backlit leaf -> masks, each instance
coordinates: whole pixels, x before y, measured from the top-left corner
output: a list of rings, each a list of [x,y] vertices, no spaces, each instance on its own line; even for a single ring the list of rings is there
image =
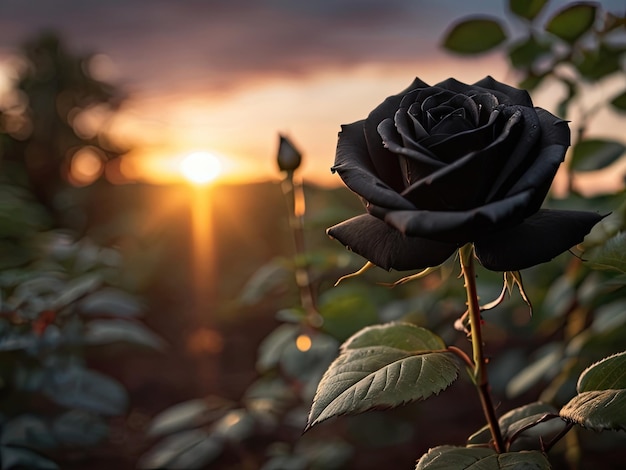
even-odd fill
[[[458,363],[452,354],[444,351],[446,346],[440,338],[428,330],[406,323],[390,323],[383,325],[370,326],[353,335],[342,347],[339,357],[333,362],[319,383],[313,404],[310,411],[307,428],[328,418],[348,413],[360,413],[371,409],[395,407],[408,402],[427,398],[445,389],[458,377]]]
[[[463,20],[453,25],[445,36],[443,46],[450,51],[462,54],[475,54],[485,52],[494,48],[501,44],[506,38],[506,34],[503,29],[498,20],[490,18],[472,18],[474,19]]]
[[[418,462],[414,470],[481,470],[522,469],[533,470],[550,469],[551,466],[542,452],[534,451],[513,452],[498,454],[490,448],[440,446],[429,450],[427,454],[423,455]]]
[[[565,7],[554,15],[548,22],[545,28],[547,31],[568,42],[572,43],[588,31],[590,30],[595,20],[596,10],[596,5],[591,3],[579,3]]]
[[[561,409],[560,416],[564,419],[597,431],[606,430],[626,430],[626,389],[617,390],[611,389],[609,390],[597,390],[580,393],[571,400]]]
[[[606,358],[588,367],[580,376],[577,386],[578,395],[568,402],[560,411],[560,416],[567,420],[595,430],[626,430],[626,351]]]

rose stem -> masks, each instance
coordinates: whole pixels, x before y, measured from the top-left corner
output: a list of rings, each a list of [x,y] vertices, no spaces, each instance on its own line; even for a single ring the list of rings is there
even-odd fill
[[[491,433],[496,452],[500,453],[504,451],[504,445],[500,429],[492,401],[490,391],[486,366],[486,361],[484,356],[482,336],[481,331],[481,317],[476,286],[476,279],[474,265],[474,250],[472,244],[465,244],[459,251],[462,271],[464,278],[467,295],[467,304],[470,323],[471,340],[473,353],[474,369],[474,381],[477,387],[481,402],[482,407]]]
[[[309,325],[316,327],[320,327],[321,317],[317,311],[311,285],[309,272],[307,266],[302,264],[304,262],[303,258],[306,252],[303,217],[305,212],[305,205],[304,192],[301,183],[295,181],[294,175],[294,171],[288,171],[283,181],[282,188],[288,204],[289,210],[289,224],[293,235],[295,250],[296,265],[295,272],[296,283],[298,287],[300,294],[301,303],[306,315]]]

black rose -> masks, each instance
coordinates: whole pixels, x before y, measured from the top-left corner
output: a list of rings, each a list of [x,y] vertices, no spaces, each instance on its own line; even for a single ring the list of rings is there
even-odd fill
[[[439,265],[464,244],[474,242],[476,255],[483,266],[494,271],[515,271],[548,261],[581,241],[602,216],[589,212],[539,209],[570,143],[570,133],[567,123],[542,109],[534,107],[527,91],[514,88],[488,77],[470,86],[452,79],[430,86],[417,79],[404,91],[388,98],[371,112],[366,119],[341,127],[333,172],[337,172],[348,187],[363,199],[368,213],[348,220],[328,229],[328,234],[373,263],[385,269],[409,270]]]

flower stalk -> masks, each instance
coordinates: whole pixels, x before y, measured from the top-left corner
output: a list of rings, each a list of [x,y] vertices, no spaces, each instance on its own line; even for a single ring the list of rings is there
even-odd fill
[[[301,303],[306,315],[307,322],[310,326],[319,327],[321,323],[321,317],[317,310],[315,303],[315,299],[312,289],[308,267],[303,264],[303,258],[306,253],[303,218],[305,210],[305,206],[304,191],[301,183],[295,179],[293,171],[287,171],[282,184],[283,192],[287,200],[289,207],[289,220],[294,242],[296,265],[296,269],[295,276],[300,295]]]
[[[476,286],[476,276],[474,266],[474,248],[472,244],[467,244],[459,249],[460,259],[467,295],[467,304],[470,328],[474,369],[473,370],[473,380],[477,388],[486,420],[489,427],[496,452],[500,453],[505,450],[501,432],[491,397],[490,389],[483,346],[481,323],[482,322]]]

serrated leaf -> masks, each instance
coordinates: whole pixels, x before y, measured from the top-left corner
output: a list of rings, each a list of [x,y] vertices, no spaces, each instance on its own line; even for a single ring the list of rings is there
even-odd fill
[[[170,436],[158,443],[145,454],[141,458],[138,464],[138,468],[147,469],[165,468],[175,470],[199,470],[204,468],[222,453],[223,445],[220,439],[210,436],[205,430],[195,429],[186,431]]]
[[[511,11],[519,17],[524,18],[528,20],[533,20],[540,12],[546,4],[548,0],[509,0],[509,7]]]
[[[597,431],[606,430],[626,430],[626,389],[615,390],[598,390],[583,392],[577,395],[561,409],[560,416],[566,420]]]
[[[603,359],[591,365],[581,373],[577,386],[578,393],[596,390],[621,389],[626,389],[626,352],[621,352]]]
[[[354,335],[342,346],[339,357],[333,362],[320,381],[309,416],[307,428],[331,417],[349,413],[359,413],[379,407],[395,407],[408,402],[427,398],[447,388],[458,377],[458,364],[452,353],[444,352],[445,345],[439,337],[426,329],[405,323],[391,323],[367,327]]]
[[[453,52],[461,54],[475,54],[485,52],[496,47],[506,39],[506,34],[497,19],[487,18],[472,18],[474,19],[463,20],[453,25],[446,35],[443,43],[443,47]]]
[[[589,3],[578,3],[571,6],[567,6],[556,13],[548,22],[545,28],[547,31],[564,40],[571,43],[575,42],[577,39],[590,30],[595,20],[596,10],[596,5]]]
[[[595,430],[626,430],[626,352],[622,352],[603,359],[587,368],[580,376],[577,386],[578,395],[568,402],[560,411],[560,416],[567,420]]]
[[[535,402],[512,410],[502,415],[498,421],[501,431],[503,439],[507,441],[513,437],[518,431],[527,425],[537,421],[547,414],[557,415],[558,410],[549,404],[539,402]],[[488,444],[491,439],[491,434],[488,426],[485,426],[468,438],[467,445],[475,445]]]
[[[485,470],[518,469],[535,470],[550,469],[551,466],[542,452],[532,451],[513,452],[498,454],[491,449],[483,448],[456,447],[450,446],[440,446],[429,450],[427,454],[423,455],[416,465],[415,470]]]

